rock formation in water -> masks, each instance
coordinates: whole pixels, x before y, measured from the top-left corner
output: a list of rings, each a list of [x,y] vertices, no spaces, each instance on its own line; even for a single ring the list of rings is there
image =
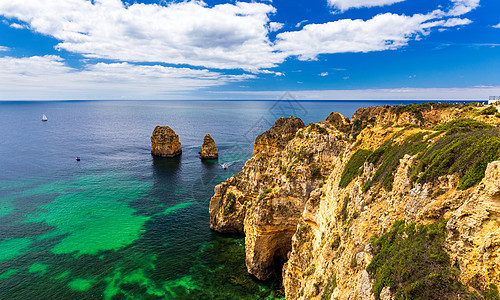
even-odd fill
[[[168,126],[156,126],[152,134],[151,139],[151,154],[162,157],[174,157],[179,155],[182,153],[181,144],[179,140],[179,136]]]
[[[393,299],[397,298],[448,299],[494,299],[500,280],[500,161],[500,118],[472,105],[428,103],[417,105],[360,108],[350,120],[335,112],[324,121],[306,126],[297,118],[281,118],[270,129],[256,139],[253,157],[246,163],[241,172],[216,186],[210,205],[211,229],[221,232],[245,234],[246,262],[248,272],[265,281],[282,268],[283,283],[287,299]]]
[[[204,138],[201,150],[199,153],[199,157],[202,159],[218,159],[218,150],[212,137],[208,134],[206,134]]]

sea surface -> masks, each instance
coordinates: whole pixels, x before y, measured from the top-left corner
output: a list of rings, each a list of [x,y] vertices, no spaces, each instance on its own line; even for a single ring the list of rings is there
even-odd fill
[[[251,157],[254,138],[269,128],[278,117],[294,115],[301,117],[305,124],[324,120],[330,112],[337,111],[350,117],[357,108],[385,104],[405,104],[405,101],[350,101],[302,102],[284,100],[278,101],[117,101],[0,102],[0,299],[276,299],[284,296],[278,280],[259,282],[246,273],[243,236],[223,236],[210,230],[208,209],[214,186],[240,171],[247,159]],[[169,125],[180,137],[183,151],[182,156],[175,158],[155,158],[150,153],[150,137],[155,125]],[[205,133],[210,133],[219,149],[219,161],[201,161],[198,156]],[[48,116],[48,122],[41,122],[42,113]],[[220,163],[228,163],[228,169],[221,168]]]

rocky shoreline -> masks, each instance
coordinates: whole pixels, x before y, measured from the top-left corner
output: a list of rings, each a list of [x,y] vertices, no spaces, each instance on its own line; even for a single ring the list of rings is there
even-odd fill
[[[281,271],[287,299],[396,299],[404,293],[416,298],[429,299],[423,291],[440,293],[441,299],[493,299],[487,295],[499,295],[496,287],[500,282],[500,161],[499,115],[490,109],[469,104],[446,104],[426,103],[417,105],[360,108],[350,120],[337,113],[332,113],[323,121],[305,126],[299,118],[281,118],[267,131],[255,139],[253,155],[241,172],[215,187],[210,204],[210,225],[213,230],[225,233],[245,233],[246,269],[258,279],[265,280]],[[420,241],[409,248],[423,252],[433,250],[429,260],[403,253],[414,253],[402,247],[408,241]],[[408,261],[403,267],[393,265],[390,258],[381,258],[388,248],[391,257],[401,255]],[[393,240],[386,241],[387,234],[392,234]]]

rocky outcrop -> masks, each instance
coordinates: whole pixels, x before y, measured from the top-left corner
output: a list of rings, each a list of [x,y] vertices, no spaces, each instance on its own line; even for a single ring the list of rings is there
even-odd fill
[[[325,121],[304,126],[294,118],[279,120],[256,141],[253,157],[247,162],[241,172],[216,187],[210,205],[211,228],[221,232],[239,232],[245,234],[246,262],[248,271],[260,279],[268,278],[278,271],[280,263],[286,261],[283,267],[283,283],[287,299],[395,299],[395,290],[386,286],[378,290],[374,289],[375,277],[367,268],[377,254],[371,240],[387,232],[397,220],[424,225],[445,222],[445,237],[442,247],[449,257],[451,265],[458,270],[453,277],[466,287],[461,293],[476,291],[479,296],[492,284],[500,285],[500,162],[490,160],[494,157],[500,158],[500,154],[493,146],[492,156],[482,163],[486,168],[484,178],[466,189],[459,189],[466,170],[450,169],[450,173],[429,178],[422,175],[431,172],[421,162],[427,150],[438,149],[448,135],[464,130],[474,130],[473,126],[449,131],[439,131],[433,126],[464,117],[500,126],[500,119],[492,116],[485,117],[478,114],[478,109],[468,105],[426,104],[421,106],[364,108],[357,111],[350,121],[338,113],[332,114]],[[491,126],[488,134],[495,136],[498,130]],[[458,294],[450,294],[449,299],[464,298]],[[286,133],[279,133],[282,125]]]
[[[253,153],[254,155],[260,152],[264,152],[271,155],[282,150],[295,135],[298,129],[305,127],[303,122],[300,118],[292,117],[287,118],[281,118],[277,120],[271,128],[256,138],[254,144],[254,149]]]
[[[212,137],[208,134],[206,134],[204,138],[201,150],[199,153],[199,157],[206,160],[211,159],[218,159],[218,150]]]
[[[179,140],[179,136],[168,126],[156,126],[152,134],[151,139],[151,153],[156,156],[165,157],[174,157],[179,155],[182,153],[181,144]]]
[[[210,203],[211,229],[221,232],[245,232],[246,264],[250,273],[263,280],[268,278],[275,273],[276,262],[287,260],[286,254],[291,250],[291,238],[295,231],[297,222],[312,191],[322,184],[328,172],[337,160],[330,153],[338,154],[345,150],[346,142],[331,136],[343,134],[327,123],[316,128],[316,124],[305,127],[299,118],[290,117],[277,120],[270,130],[257,137],[254,149],[254,156],[245,165],[242,172],[216,187]]]

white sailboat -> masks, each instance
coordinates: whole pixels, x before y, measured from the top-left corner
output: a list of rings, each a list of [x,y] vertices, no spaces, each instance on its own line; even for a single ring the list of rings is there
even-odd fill
[[[42,114],[42,121],[47,121],[48,120],[46,115],[44,114]]]

